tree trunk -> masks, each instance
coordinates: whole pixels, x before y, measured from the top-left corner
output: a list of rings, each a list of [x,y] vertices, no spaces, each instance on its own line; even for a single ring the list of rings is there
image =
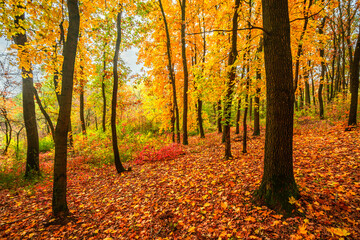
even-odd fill
[[[2,108],[1,107],[1,111],[3,116],[5,120],[5,148],[3,152],[3,154],[6,154],[8,150],[9,146],[11,142],[12,136],[12,127],[10,121],[7,116],[7,112],[6,109]]]
[[[306,7],[306,1],[308,0],[304,0],[304,23],[303,29],[301,33],[299,41],[298,46],[297,54],[295,59],[296,59],[295,67],[294,86],[294,91],[295,93],[298,85],[299,72],[300,62],[300,56],[302,55],[303,47],[303,39],[305,35],[308,23],[309,18],[308,17],[308,12],[312,4],[312,0],[309,1],[309,4],[307,10]]]
[[[199,127],[200,134],[200,138],[205,138],[205,135],[203,125],[202,111],[202,106],[203,102],[198,97],[197,104],[197,115]]]
[[[186,50],[185,33],[186,25],[185,20],[186,0],[182,0],[181,3],[181,18],[182,22],[181,27],[181,33],[182,61],[183,64],[184,82],[183,105],[183,143],[184,145],[188,145],[188,133],[187,128],[188,108],[188,71],[187,67]]]
[[[252,101],[250,95],[249,97],[250,83],[250,53],[251,35],[251,31],[250,29],[246,37],[247,41],[247,46],[246,55],[248,59],[245,58],[247,63],[246,68],[246,76],[247,74],[246,81],[246,87],[245,106],[243,120],[243,148],[242,152],[247,154],[247,115],[249,110],[250,110],[249,117],[249,121],[251,121],[251,115]],[[250,20],[251,18],[251,0],[249,2],[249,18]],[[249,19],[249,27],[248,25],[249,29],[251,28],[250,21]],[[250,97],[250,102],[249,100]]]
[[[84,112],[84,87],[85,83],[84,78],[83,67],[82,62],[80,66],[81,71],[80,82],[80,93],[79,97],[80,103],[80,117],[82,133],[84,135],[86,135],[86,126]],[[79,60],[82,61],[82,60],[83,59]]]
[[[290,214],[293,208],[289,201],[289,197],[299,198],[299,192],[294,178],[293,169],[292,147],[293,143],[294,86],[293,85],[292,60],[290,42],[290,26],[287,0],[263,0],[263,24],[265,32],[264,35],[264,43],[266,78],[266,92],[267,99],[265,152],[264,163],[264,171],[261,184],[259,188],[255,193],[255,198],[260,204],[264,204],[278,212]]]
[[[231,109],[234,87],[235,83],[236,69],[235,63],[237,58],[237,38],[238,16],[238,12],[240,0],[235,0],[235,4],[233,16],[232,21],[231,44],[231,48],[229,53],[228,62],[228,66],[231,68],[228,74],[227,89],[225,97],[224,106],[224,113],[225,121],[224,125],[225,147],[225,156],[224,156],[226,160],[232,158],[231,149],[231,140],[230,136],[231,122],[230,124],[231,118]]]
[[[104,52],[103,69],[103,77],[101,86],[102,92],[103,103],[102,120],[102,127],[104,133],[106,130],[106,93],[105,89],[106,87],[105,83],[106,73],[106,51],[104,46]]]
[[[59,104],[60,108],[59,111],[59,115],[55,131],[55,157],[54,166],[53,189],[52,210],[54,217],[63,217],[69,214],[66,197],[67,181],[67,142],[70,119],[72,99],[73,85],[74,70],[79,31],[80,18],[78,4],[78,0],[67,0],[67,3],[69,15],[69,24],[66,43],[65,44],[63,53],[64,57],[62,68],[62,87]]]
[[[236,122],[236,129],[235,134],[239,134],[240,132],[239,126],[241,111],[241,101],[240,96],[238,102],[237,107]]]
[[[117,30],[117,37],[116,42],[115,53],[113,61],[113,69],[114,79],[113,88],[111,112],[111,123],[112,141],[114,156],[115,164],[117,172],[120,173],[126,171],[121,162],[119,152],[117,139],[116,124],[116,107],[117,103],[118,81],[118,71],[117,69],[119,54],[121,39],[121,22],[122,8],[121,10],[117,15],[117,20],[116,24]]]
[[[310,107],[311,101],[310,96],[310,92],[309,77],[308,73],[307,72],[304,78],[305,78],[305,102],[306,106]]]
[[[352,63],[350,71],[350,85],[351,99],[349,116],[348,123],[349,126],[358,124],[357,123],[357,119],[358,99],[359,79],[359,71],[360,51],[360,34],[358,34],[358,37],[355,49],[354,57]]]
[[[256,70],[256,82],[257,80],[255,97],[254,116],[254,130],[253,135],[255,136],[259,136],[260,134],[260,92],[261,90],[258,86],[259,81],[260,83],[261,77],[261,73],[260,66],[258,66]],[[263,51],[263,39],[261,38],[258,49],[257,50],[257,56]],[[259,57],[257,57],[257,59],[259,62]]]
[[[24,7],[20,5],[16,6],[16,8],[21,11],[20,15],[16,15],[14,20],[15,24],[15,28],[17,32],[13,37],[15,43],[18,47],[18,55],[20,59],[27,62],[30,66],[21,66],[22,76],[22,83],[23,105],[23,114],[24,120],[27,139],[27,154],[26,163],[25,178],[30,178],[36,175],[40,175],[39,162],[39,142],[37,125],[36,121],[35,104],[34,100],[33,83],[33,76],[31,63],[29,63],[28,55],[28,51],[26,48],[27,43],[27,39],[26,30],[23,25],[25,18]]]
[[[221,111],[222,109],[221,105],[221,101],[220,99],[217,103],[217,125],[218,133],[222,133],[222,115]]]
[[[34,90],[34,94],[39,107],[47,122],[49,127],[52,135],[53,140],[55,136],[55,130],[54,126],[50,117],[47,113],[41,102],[40,98],[37,91],[35,87],[33,88]]]
[[[319,106],[319,113],[320,119],[324,119],[324,110],[322,93],[323,87],[323,83],[325,79],[325,71],[324,52],[324,44],[326,43],[321,42],[320,54],[321,62],[321,72],[320,83],[318,92]],[[326,17],[324,17],[321,23],[319,30],[319,34],[322,35],[323,33],[323,29],[325,25],[326,19]]]
[[[167,42],[166,41],[167,48],[168,66],[169,76],[171,81],[173,96],[173,102],[175,111],[176,129],[177,143],[180,143],[180,133],[179,112],[177,100],[176,87],[175,76],[172,62],[171,53],[171,44],[169,32],[165,13],[164,12],[161,0],[159,0],[159,3],[162,14],[165,27],[166,36]]]

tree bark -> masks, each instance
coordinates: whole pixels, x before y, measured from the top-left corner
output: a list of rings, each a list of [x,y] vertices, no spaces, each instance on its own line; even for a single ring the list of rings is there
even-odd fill
[[[287,0],[263,0],[263,25],[266,32],[264,35],[264,44],[266,79],[266,92],[267,100],[265,149],[264,166],[264,171],[261,184],[259,188],[255,193],[254,197],[260,204],[264,204],[278,212],[290,214],[293,208],[289,201],[289,197],[299,198],[299,192],[294,178],[293,169],[292,147],[293,143],[294,86],[293,85],[292,60],[290,42],[290,26]]]
[[[349,126],[358,124],[357,123],[357,119],[358,99],[359,79],[359,71],[360,51],[360,34],[358,34],[358,37],[355,49],[355,51],[350,71],[350,85],[351,99],[349,116],[348,123]]]
[[[24,120],[27,139],[27,154],[26,163],[25,178],[30,178],[40,174],[39,161],[39,141],[37,125],[36,120],[35,105],[33,87],[33,75],[31,63],[29,63],[29,67],[21,66],[22,76],[22,83],[23,105],[23,114]],[[20,61],[24,61],[29,62],[28,55],[29,54],[26,47],[28,41],[27,39],[26,30],[23,25],[25,18],[24,8],[21,4],[15,7],[21,11],[20,15],[16,15],[14,20],[15,24],[15,28],[17,32],[13,37],[15,43],[18,47]]]
[[[320,52],[321,64],[321,70],[320,83],[318,92],[319,106],[319,113],[320,119],[324,119],[324,110],[322,93],[325,77],[325,70],[324,53],[324,44],[322,41],[321,44],[322,45],[319,52]],[[326,17],[324,17],[321,23],[319,30],[319,34],[322,35],[326,20]]]
[[[188,145],[188,131],[187,127],[188,109],[188,71],[187,67],[186,50],[185,34],[186,26],[185,20],[186,0],[181,0],[181,18],[182,22],[181,27],[181,32],[182,62],[183,64],[184,82],[183,105],[183,143],[184,145]]]
[[[112,141],[114,156],[115,164],[117,172],[120,173],[126,171],[121,162],[119,153],[117,137],[116,126],[116,107],[117,103],[118,81],[118,71],[117,69],[119,54],[121,39],[121,21],[122,9],[117,15],[117,20],[116,24],[117,30],[117,37],[116,42],[115,53],[113,61],[113,67],[114,81],[113,86],[112,103],[111,110],[112,108],[111,119],[111,123]]]
[[[298,46],[297,54],[295,59],[296,59],[295,67],[294,86],[294,91],[295,93],[298,85],[299,72],[300,62],[300,58],[302,54],[303,48],[303,39],[305,35],[309,19],[308,17],[308,13],[309,12],[305,12],[306,10],[306,1],[308,0],[304,0],[304,7],[305,16],[303,29],[301,33],[299,41]],[[312,0],[310,0],[309,3],[307,10],[308,11],[309,11],[310,8],[312,4]]]
[[[180,121],[178,105],[177,100],[175,76],[172,62],[171,53],[171,45],[170,36],[169,32],[165,13],[162,4],[161,0],[159,0],[159,3],[165,27],[166,37],[167,41],[166,44],[167,48],[168,66],[169,76],[171,81],[173,96],[173,101],[175,113],[176,133],[177,139],[177,143],[180,143],[180,125],[179,121]]]
[[[240,132],[240,127],[239,129],[240,123],[239,125],[240,120],[241,110],[241,101],[240,96],[238,102],[238,103],[236,107],[237,107],[236,120],[236,129],[235,134],[239,134]]]
[[[222,115],[221,111],[222,109],[221,105],[221,101],[220,99],[217,103],[217,125],[218,133],[222,133]]]
[[[73,85],[74,70],[79,31],[80,18],[78,4],[78,0],[67,0],[67,3],[69,15],[69,24],[68,31],[63,53],[64,58],[62,68],[62,84],[59,106],[60,106],[58,119],[55,131],[55,154],[54,169],[53,188],[52,211],[54,217],[66,217],[69,213],[66,197],[67,185],[67,142],[70,119],[72,99]]]
[[[105,92],[106,87],[105,83],[106,75],[106,50],[104,46],[104,52],[103,69],[103,75],[101,87],[102,91],[103,104],[102,119],[102,128],[104,133],[106,130],[106,106],[107,108],[106,99],[106,90]],[[106,44],[105,45],[106,47]]]
[[[84,85],[85,85],[83,69],[83,65],[80,65],[81,72],[80,81],[80,93],[79,97],[80,103],[80,117],[82,133],[84,135],[86,135],[86,126],[84,112]],[[80,61],[82,61],[81,59]]]
[[[237,38],[238,16],[238,11],[240,3],[240,0],[235,0],[234,11],[232,20],[231,43],[231,48],[229,53],[228,62],[228,66],[231,68],[228,74],[227,89],[224,102],[224,115],[225,121],[224,125],[225,147],[225,154],[224,158],[227,160],[232,158],[231,149],[231,140],[230,136],[231,122],[230,124],[231,118],[231,107],[232,103],[236,72],[236,66],[234,66],[238,55],[237,50]]]

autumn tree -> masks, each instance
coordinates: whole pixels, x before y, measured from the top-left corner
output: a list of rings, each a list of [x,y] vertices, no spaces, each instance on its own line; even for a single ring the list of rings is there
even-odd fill
[[[171,83],[172,89],[173,101],[175,113],[176,133],[177,138],[177,142],[180,143],[180,125],[179,121],[180,121],[178,105],[177,101],[176,88],[175,77],[172,59],[171,54],[171,44],[169,31],[165,13],[163,7],[161,0],[159,0],[159,4],[160,8],[163,18],[166,36],[166,45],[168,62],[168,66],[169,76]]]
[[[14,20],[15,26],[13,38],[14,41],[17,46],[21,69],[22,73],[23,97],[23,112],[25,127],[27,138],[27,152],[26,165],[25,178],[31,178],[33,174],[37,175],[40,174],[39,163],[39,142],[35,110],[33,78],[32,66],[29,57],[28,40],[26,30],[24,25],[25,23],[25,6],[19,2],[15,7],[15,12],[17,13]]]
[[[188,87],[189,77],[187,65],[186,50],[186,42],[185,38],[186,26],[186,21],[185,23],[186,18],[185,13],[186,15],[186,1],[188,0],[181,0],[180,2],[179,0],[181,11],[181,51],[183,67],[184,81],[183,103],[183,143],[184,145],[188,145],[188,126],[187,128],[188,120]]]
[[[291,213],[292,206],[289,202],[290,197],[298,198],[299,192],[294,178],[293,167],[292,150],[293,136],[294,93],[292,69],[292,59],[290,45],[290,26],[287,0],[262,0],[263,8],[264,48],[266,79],[266,94],[267,100],[265,149],[264,164],[264,171],[261,184],[259,188],[255,193],[255,199],[261,203],[281,212]]]
[[[239,16],[238,12],[240,0],[235,0],[234,11],[232,19],[231,43],[231,47],[228,58],[228,65],[230,68],[228,75],[227,86],[226,94],[224,102],[224,111],[225,121],[224,125],[225,139],[225,159],[229,159],[232,158],[231,150],[231,146],[230,131],[231,126],[230,122],[231,118],[231,108],[233,96],[234,87],[236,74],[236,68],[235,63],[238,55],[237,50],[237,39],[238,17]]]
[[[359,79],[359,72],[360,52],[360,34],[359,32],[357,40],[354,54],[353,59],[350,70],[350,84],[351,100],[349,116],[348,120],[348,124],[349,126],[358,124],[357,123],[357,119],[358,99]]]
[[[63,53],[64,58],[62,66],[62,72],[61,94],[59,97],[59,115],[55,131],[55,153],[54,170],[53,187],[52,210],[54,217],[63,217],[69,214],[66,197],[67,187],[67,143],[72,101],[73,84],[74,70],[77,47],[79,32],[80,18],[79,9],[77,0],[67,0],[67,4],[69,17],[69,23],[66,41],[65,42]]]
[[[118,146],[116,127],[116,112],[118,88],[119,83],[118,78],[118,61],[120,48],[121,38],[121,20],[122,12],[123,10],[121,5],[120,7],[120,11],[117,15],[117,19],[116,24],[117,34],[115,52],[113,60],[113,78],[114,76],[113,89],[112,101],[111,110],[111,124],[112,142],[114,155],[114,159],[117,172],[120,173],[124,172],[125,170],[121,162]]]

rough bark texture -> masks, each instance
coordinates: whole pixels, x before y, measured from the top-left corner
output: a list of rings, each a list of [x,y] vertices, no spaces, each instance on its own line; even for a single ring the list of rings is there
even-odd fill
[[[182,0],[181,3],[181,17],[182,21],[181,28],[181,37],[182,57],[183,68],[184,78],[184,83],[183,104],[183,143],[184,145],[188,145],[188,133],[187,128],[188,108],[188,71],[187,67],[186,50],[185,33],[186,25],[185,20],[186,0]]]
[[[232,158],[231,149],[231,145],[230,130],[231,126],[230,122],[231,118],[231,109],[235,80],[236,71],[236,67],[234,64],[237,58],[238,53],[237,52],[237,38],[238,16],[238,11],[240,0],[235,0],[234,14],[233,15],[232,22],[231,43],[231,47],[228,60],[228,66],[231,66],[230,71],[228,74],[227,89],[225,98],[224,103],[224,113],[225,121],[224,125],[225,147],[225,155],[224,157],[226,160]]]
[[[53,187],[52,212],[55,217],[63,217],[69,214],[66,197],[67,185],[67,142],[72,100],[73,84],[74,70],[79,31],[80,18],[78,4],[78,0],[67,0],[67,3],[69,15],[69,26],[67,35],[67,39],[65,44],[63,53],[64,57],[62,68],[62,83],[61,94],[59,97],[59,103],[60,107],[59,111],[59,115],[55,131],[55,153]]]
[[[175,127],[177,139],[177,143],[180,143],[180,125],[179,120],[180,122],[179,111],[177,101],[176,87],[175,76],[173,68],[172,60],[171,55],[171,44],[169,32],[165,13],[164,12],[161,0],[159,0],[159,3],[162,14],[165,27],[166,36],[167,42],[166,41],[167,48],[168,66],[169,76],[171,81],[173,96],[173,101],[175,113],[175,119],[176,129]]]
[[[29,69],[23,67],[21,68],[22,74],[22,83],[23,105],[23,114],[24,120],[27,139],[27,152],[26,163],[25,178],[30,178],[35,175],[40,175],[39,162],[39,144],[38,131],[36,121],[35,105],[33,87],[33,75],[31,67],[31,63]],[[21,13],[20,15],[16,15],[14,20],[15,22],[15,27],[19,32],[13,36],[14,42],[18,46],[19,50],[20,61],[28,61],[27,56],[28,53],[26,49],[27,39],[26,30],[22,25],[25,20],[25,13]],[[21,9],[25,9],[20,5],[16,7],[21,10]]]
[[[263,0],[263,26],[267,33],[264,33],[264,45],[266,76],[266,93],[267,101],[265,151],[264,164],[264,171],[261,184],[254,196],[259,203],[281,212],[290,214],[294,206],[289,203],[289,197],[293,196],[298,199],[299,193],[295,181],[293,171],[293,161],[292,156],[294,100],[294,93],[292,67],[292,59],[290,45],[290,26],[287,0]]]
[[[117,37],[116,42],[115,53],[113,61],[113,73],[114,77],[113,88],[111,112],[111,122],[112,142],[114,155],[114,159],[117,172],[120,173],[126,171],[121,162],[120,156],[119,153],[117,137],[116,126],[116,107],[117,103],[118,83],[119,85],[118,76],[118,71],[117,69],[119,53],[121,40],[121,19],[122,11],[117,14],[116,28],[117,26]]]
[[[359,33],[355,49],[355,51],[350,71],[350,85],[351,99],[349,116],[348,123],[349,126],[358,124],[357,123],[357,119],[358,99],[359,79],[359,71],[360,51],[360,35]]]

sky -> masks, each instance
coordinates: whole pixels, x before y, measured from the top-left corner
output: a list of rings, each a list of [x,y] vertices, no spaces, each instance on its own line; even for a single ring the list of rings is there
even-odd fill
[[[122,53],[121,52],[120,56],[127,66],[131,69],[132,73],[130,74],[139,74],[143,71],[140,70],[144,67],[143,66],[142,64],[137,64],[137,55],[139,51],[137,48],[132,48]],[[10,44],[11,43],[3,38],[0,38],[0,54],[4,54],[6,53],[6,49]]]

